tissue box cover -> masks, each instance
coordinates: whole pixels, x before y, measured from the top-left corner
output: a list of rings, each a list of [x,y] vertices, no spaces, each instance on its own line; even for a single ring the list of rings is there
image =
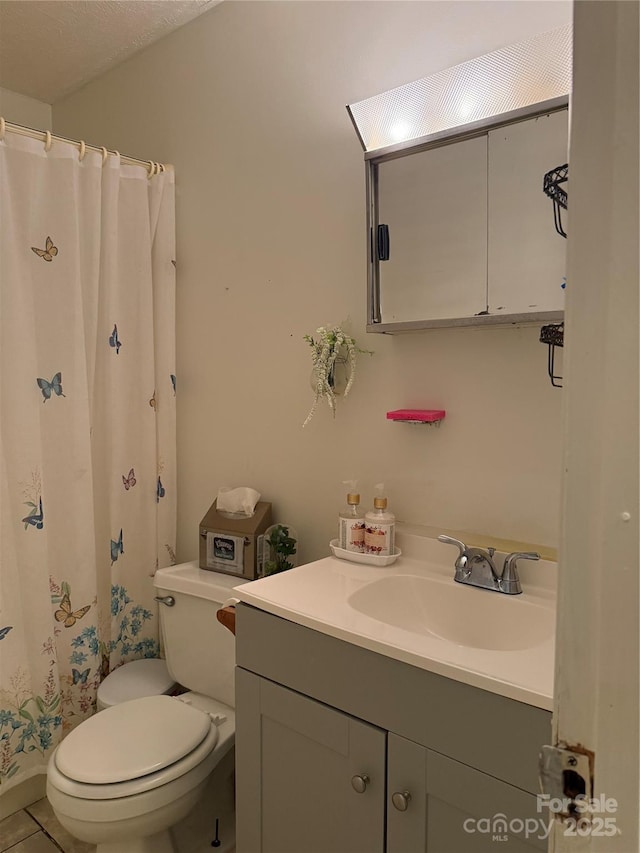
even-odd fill
[[[258,501],[252,517],[230,518],[217,511],[215,500],[200,523],[199,534],[199,566],[203,569],[225,573],[252,580],[262,576],[265,550],[263,533],[272,523],[272,507],[270,502]]]

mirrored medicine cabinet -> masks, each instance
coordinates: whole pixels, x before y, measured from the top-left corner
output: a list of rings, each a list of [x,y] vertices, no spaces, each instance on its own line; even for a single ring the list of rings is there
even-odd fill
[[[389,333],[443,327],[560,321],[563,317],[566,242],[556,234],[550,202],[543,192],[544,174],[568,160],[568,98],[556,99],[409,142],[366,153],[368,261],[367,331]]]

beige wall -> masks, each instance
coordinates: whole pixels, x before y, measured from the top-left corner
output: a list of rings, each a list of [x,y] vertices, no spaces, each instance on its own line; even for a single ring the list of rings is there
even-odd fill
[[[276,517],[297,527],[304,561],[325,555],[344,490],[340,481],[357,476],[367,504],[375,482],[385,481],[391,506],[401,520],[488,533],[552,545],[557,544],[560,477],[560,391],[551,388],[546,372],[546,349],[537,341],[539,328],[430,331],[395,337],[365,335],[364,159],[343,105],[569,21],[568,3],[226,2],[54,106],[55,131],[144,158],[174,163],[177,175],[178,263],[178,365],[179,559],[197,555],[197,525],[221,485],[252,485],[275,504]],[[375,356],[361,358],[355,387],[333,421],[324,407],[304,430],[301,426],[311,402],[309,349],[302,336],[323,324],[348,321],[360,345],[375,350]],[[443,407],[448,415],[440,429],[387,423],[385,411],[401,407]]]
[[[41,130],[52,130],[52,109],[50,105],[35,99],[0,87],[0,116],[4,117],[6,121]]]

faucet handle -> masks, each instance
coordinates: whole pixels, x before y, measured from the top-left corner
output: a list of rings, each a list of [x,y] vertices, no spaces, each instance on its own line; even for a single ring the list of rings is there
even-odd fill
[[[467,580],[471,573],[471,569],[468,564],[469,558],[469,551],[465,543],[453,537],[444,534],[438,535],[438,540],[446,544],[452,544],[459,548],[459,555],[455,558],[454,569],[455,569],[454,580],[459,582],[463,582]]]
[[[506,576],[515,573],[516,564],[518,560],[523,559],[535,561],[540,560],[540,555],[535,552],[515,552],[508,555],[504,560],[503,579],[513,579]]]
[[[442,534],[437,537],[440,542],[457,546],[460,552],[459,556],[465,555],[468,549],[466,545],[461,541],[453,537],[443,534]]]
[[[540,555],[535,552],[514,552],[505,557],[503,571],[501,577],[501,585],[502,591],[513,594],[517,594],[522,591],[517,571],[517,561],[521,559],[532,560],[540,560]]]

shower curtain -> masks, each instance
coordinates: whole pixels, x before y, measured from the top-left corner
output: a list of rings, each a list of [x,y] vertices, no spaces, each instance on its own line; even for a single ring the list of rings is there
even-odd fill
[[[46,768],[47,759],[62,736],[94,711],[97,686],[109,671],[125,661],[159,655],[157,614],[151,578],[157,568],[174,562],[176,501],[175,446],[175,325],[174,182],[172,169],[150,178],[144,167],[120,164],[120,157],[87,150],[81,161],[77,147],[57,141],[46,151],[43,141],[9,132],[0,143],[0,793]]]

